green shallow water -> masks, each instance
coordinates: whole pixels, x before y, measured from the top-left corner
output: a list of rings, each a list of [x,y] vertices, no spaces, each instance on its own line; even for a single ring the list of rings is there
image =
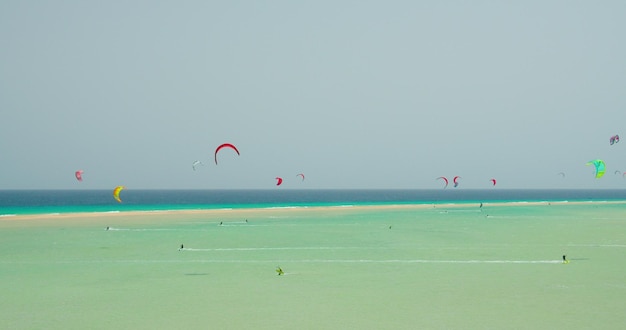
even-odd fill
[[[0,318],[7,329],[212,329],[556,329],[621,329],[626,302],[626,240],[625,204],[551,205],[514,206],[497,204],[484,207],[482,213],[475,205],[413,209],[386,209],[336,208],[329,210],[267,210],[257,213],[230,212],[217,215],[152,215],[149,221],[125,215],[105,219],[86,219],[78,225],[54,219],[44,224],[18,220],[0,221],[0,288],[4,298],[0,302]],[[287,274],[278,277],[274,270],[279,265]],[[560,260],[565,253],[572,262],[564,266]],[[107,219],[111,228],[104,230]],[[178,251],[181,242],[186,249]]]

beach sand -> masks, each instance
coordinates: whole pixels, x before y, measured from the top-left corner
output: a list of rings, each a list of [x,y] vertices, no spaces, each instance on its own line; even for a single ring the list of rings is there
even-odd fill
[[[0,278],[0,321],[6,329],[457,329],[623,329],[622,313],[626,308],[626,203],[517,203],[461,204],[214,210],[45,215],[5,217],[0,220],[1,263]],[[278,265],[286,272],[281,277],[274,271]],[[562,264],[561,255],[568,256],[570,264]]]

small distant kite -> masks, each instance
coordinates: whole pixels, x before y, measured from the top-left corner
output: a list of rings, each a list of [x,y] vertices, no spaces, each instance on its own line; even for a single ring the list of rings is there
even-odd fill
[[[119,203],[123,202],[122,201],[119,196],[121,191],[126,188],[123,186],[118,186],[114,188],[113,192],[113,196],[115,200]]]
[[[458,176],[455,176],[453,179],[454,187],[457,187],[459,184],[458,179],[462,177]]]
[[[228,143],[223,143],[225,144],[222,144],[216,148],[214,155],[216,166],[217,164],[217,155],[220,150],[224,148],[230,148],[234,150],[239,156],[240,154],[237,148],[232,144]]]
[[[448,186],[448,179],[445,177],[441,176],[441,177],[436,178],[436,180],[440,180],[440,179],[444,181],[445,182],[444,189]]]
[[[281,177],[276,177],[277,182],[276,185],[278,186],[282,184],[283,180]]]
[[[304,174],[300,173],[300,174],[295,175],[297,176],[301,176],[303,182],[305,178]]]
[[[197,160],[193,162],[192,165],[193,170],[196,171],[196,167],[200,165],[204,165],[203,164],[201,161]]]
[[[495,186],[497,182],[495,178],[490,179],[491,183],[492,181],[492,186]]]
[[[83,178],[82,180],[82,175],[84,172],[83,170],[79,170],[75,172],[75,176],[78,181],[81,182],[82,182]]]
[[[565,173],[564,172],[560,172],[556,174],[559,175],[563,177],[564,178],[565,177]]]
[[[620,174],[621,174],[621,171],[617,170],[615,170],[614,173],[615,175]]]
[[[600,178],[605,174],[606,166],[605,167],[605,162],[599,159],[595,159],[597,160],[593,160],[586,163],[586,165],[594,165],[596,173],[595,174],[595,179]]]
[[[615,135],[610,137],[610,145],[612,145],[619,142],[619,135]]]

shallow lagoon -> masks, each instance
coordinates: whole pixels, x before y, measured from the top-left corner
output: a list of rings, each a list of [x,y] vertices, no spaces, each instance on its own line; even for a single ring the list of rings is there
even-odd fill
[[[253,209],[133,213],[20,216],[0,220],[1,261],[0,284],[3,293],[0,316],[6,328],[21,329],[116,328],[161,329],[183,328],[190,329],[222,328],[231,329],[312,329],[331,328],[354,329],[487,329],[622,328],[626,289],[626,221],[626,203],[491,203],[479,208],[476,204],[354,207]],[[280,266],[287,274],[277,277],[275,266]],[[563,253],[572,261],[568,264],[560,263]]]

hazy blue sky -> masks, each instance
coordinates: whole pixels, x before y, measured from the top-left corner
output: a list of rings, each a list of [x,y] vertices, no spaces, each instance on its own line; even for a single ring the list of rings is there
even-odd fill
[[[489,178],[499,179],[496,188],[626,188],[626,180],[614,170],[626,171],[626,1],[133,1],[29,1],[7,0],[0,2],[0,189],[30,188],[108,189],[121,184],[130,189],[155,188],[307,188],[440,188],[439,176],[462,176],[460,188],[490,188]],[[213,150],[224,141],[238,146],[241,157],[225,149],[217,166],[213,162]],[[607,162],[607,175],[594,180],[594,170],[584,163],[599,157]],[[623,141],[610,147],[609,136],[622,133]],[[76,169],[85,170],[83,183],[73,177]],[[193,172],[191,165],[196,159],[206,164]],[[286,179],[281,187],[274,186],[276,175]],[[305,173],[305,182],[295,175]]]

